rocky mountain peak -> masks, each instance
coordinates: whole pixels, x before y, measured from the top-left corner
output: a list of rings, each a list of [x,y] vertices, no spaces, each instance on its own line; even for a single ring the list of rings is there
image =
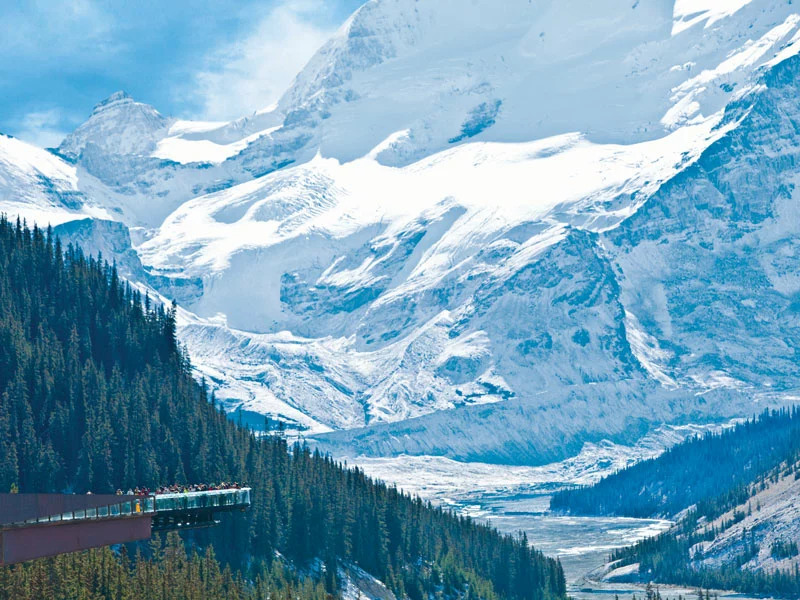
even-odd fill
[[[162,116],[154,107],[136,101],[127,92],[118,91],[96,105],[89,119],[80,126],[62,142],[59,152],[77,160],[90,145],[105,155],[139,155],[148,154],[152,151],[159,140],[165,137],[174,119]]]

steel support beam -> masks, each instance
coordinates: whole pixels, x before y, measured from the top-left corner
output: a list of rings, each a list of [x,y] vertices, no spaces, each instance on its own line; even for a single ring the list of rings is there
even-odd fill
[[[152,516],[148,514],[103,519],[46,523],[0,530],[0,565],[14,564],[29,560],[111,545],[148,539],[151,534]]]

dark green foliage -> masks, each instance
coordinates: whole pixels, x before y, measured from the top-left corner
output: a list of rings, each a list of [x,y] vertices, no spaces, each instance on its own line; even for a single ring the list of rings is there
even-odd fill
[[[798,556],[800,553],[797,542],[792,541],[777,540],[771,547],[771,556],[777,560],[781,560]]]
[[[495,598],[544,599],[566,597],[562,566],[529,548],[526,539],[503,536],[492,529],[420,501],[298,445],[290,449],[282,436],[260,438],[229,421],[204,388],[193,380],[188,359],[176,344],[175,307],[164,309],[119,280],[115,269],[70,247],[64,252],[48,232],[0,219],[0,224],[0,490],[18,482],[21,492],[111,492],[118,488],[188,482],[240,481],[252,486],[253,507],[245,514],[228,517],[219,528],[194,534],[193,543],[202,547],[213,543],[222,561],[252,573],[273,562],[277,551],[301,568],[318,557],[331,566],[339,561],[354,563],[386,582],[394,590],[414,598],[436,592]],[[336,572],[333,568],[325,578],[330,592],[336,588]]]
[[[178,535],[172,533],[163,548],[157,543],[153,545],[153,556],[145,560],[140,553],[131,561],[125,551],[118,554],[106,548],[40,560],[0,570],[0,597],[18,600],[65,600],[106,598],[116,600],[295,600],[327,600],[329,596],[321,583],[310,580],[300,581],[276,565],[270,570],[264,569],[251,581],[246,581],[239,575],[219,565],[211,548],[201,555],[193,552],[188,556]]]
[[[800,410],[766,412],[759,417],[720,433],[697,437],[674,447],[655,459],[645,461],[605,478],[594,486],[563,491],[553,495],[550,509],[582,515],[605,515],[639,517],[671,517],[689,506],[714,499],[732,505],[744,503],[749,496],[748,485],[755,479],[792,457],[800,457]]]

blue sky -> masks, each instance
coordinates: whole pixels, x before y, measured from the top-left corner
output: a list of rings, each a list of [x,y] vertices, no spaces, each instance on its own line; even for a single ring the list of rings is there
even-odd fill
[[[315,50],[364,0],[3,0],[0,32],[0,131],[43,146],[54,146],[64,134],[86,119],[95,103],[118,90],[125,90],[141,101],[154,105],[162,114],[210,120],[226,120],[248,114],[273,102]]]

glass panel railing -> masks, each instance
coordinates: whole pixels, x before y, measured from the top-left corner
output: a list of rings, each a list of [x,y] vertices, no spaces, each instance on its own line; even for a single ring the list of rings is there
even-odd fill
[[[155,497],[151,496],[83,510],[76,510],[58,514],[48,515],[8,524],[14,526],[42,524],[65,521],[72,521],[104,518],[115,518],[140,514],[153,514],[156,509]],[[175,509],[181,509],[187,507],[187,501],[185,497],[173,499],[171,503]],[[190,508],[201,507],[205,506],[203,498],[196,498]],[[158,506],[162,504],[161,499]]]
[[[152,500],[153,506],[150,510],[160,512],[203,509],[208,508],[227,507],[243,505],[250,505],[250,488],[243,489],[217,490],[164,494],[156,495]]]

